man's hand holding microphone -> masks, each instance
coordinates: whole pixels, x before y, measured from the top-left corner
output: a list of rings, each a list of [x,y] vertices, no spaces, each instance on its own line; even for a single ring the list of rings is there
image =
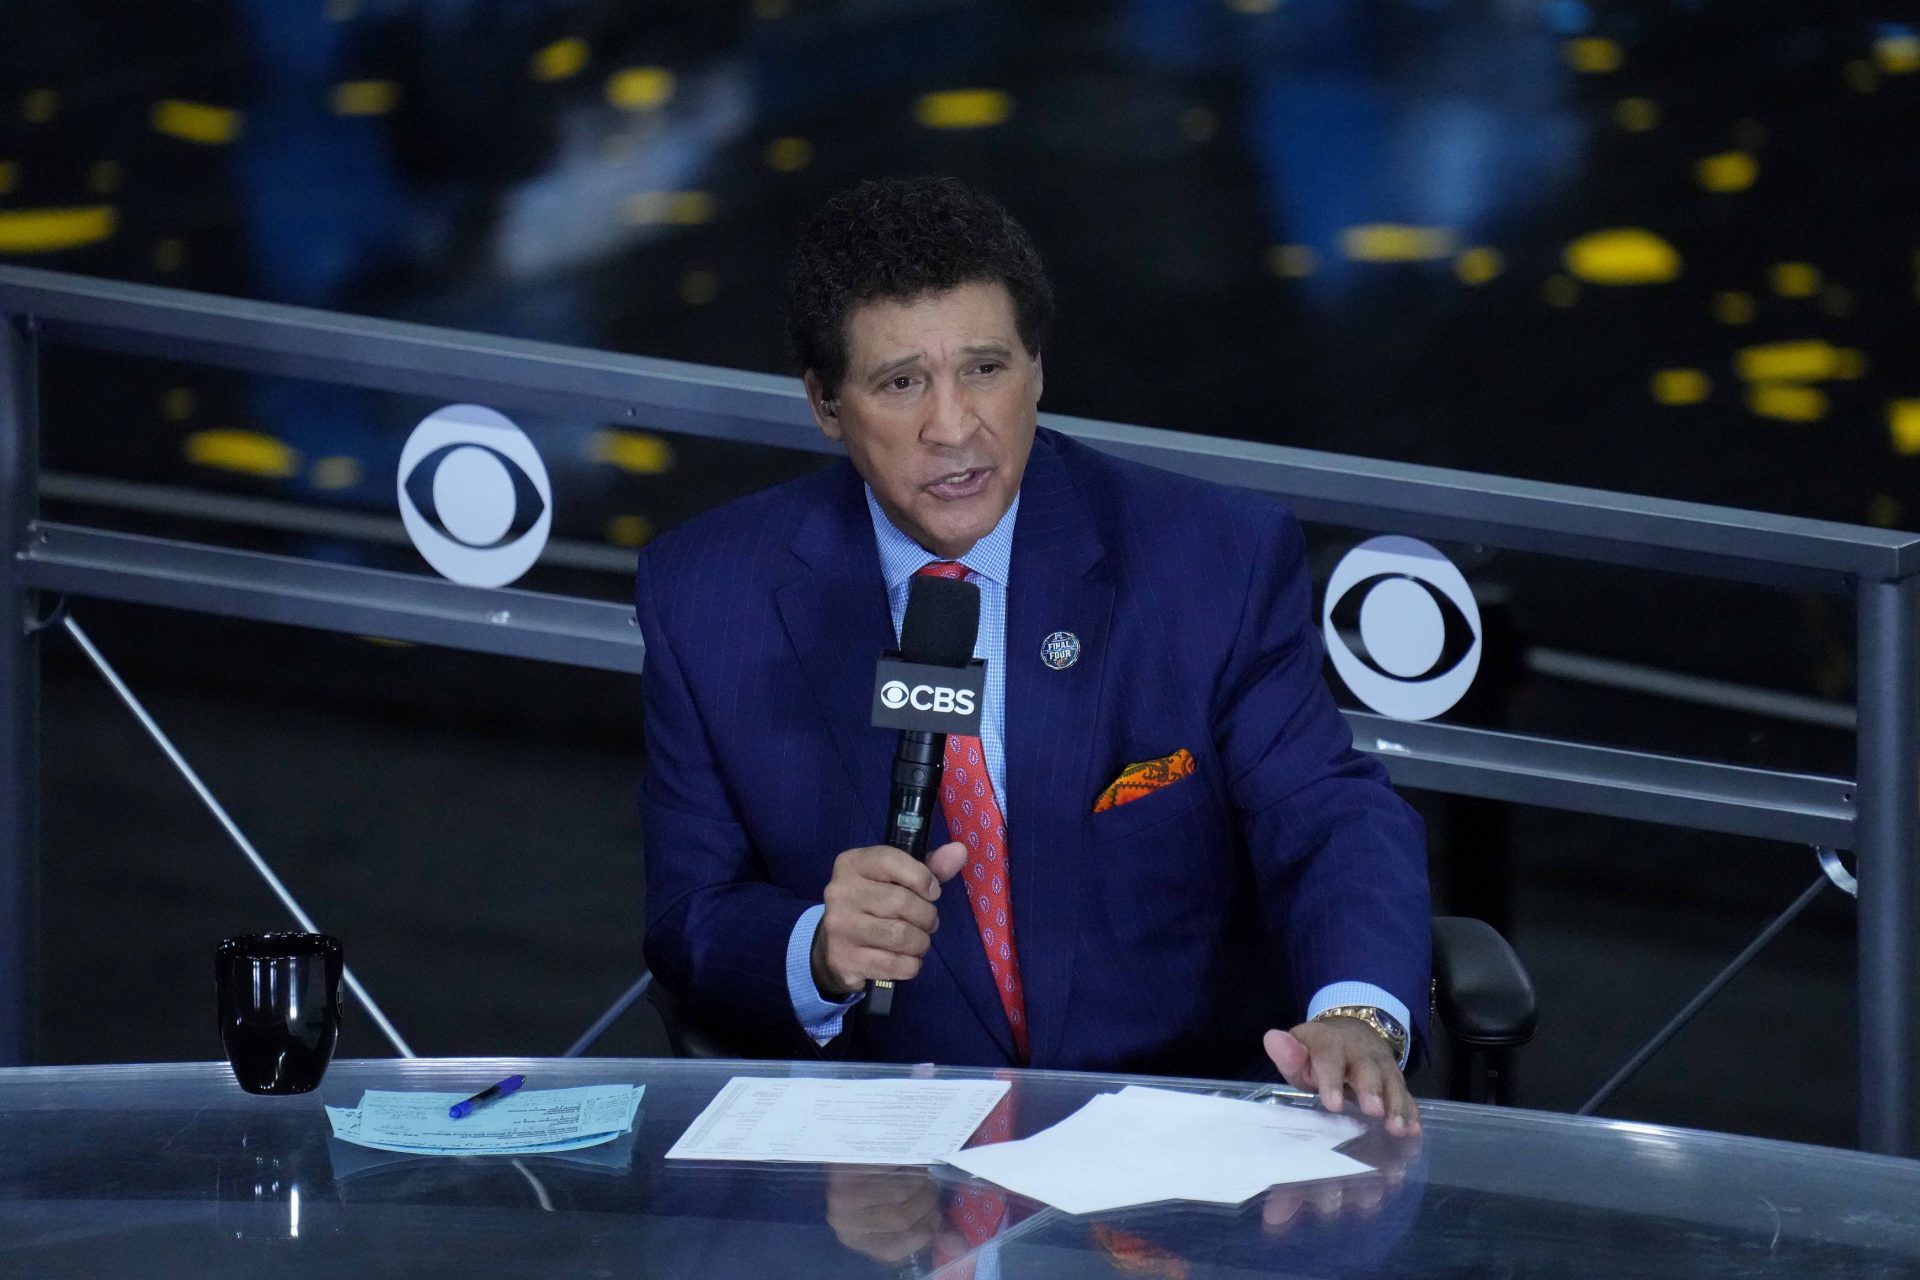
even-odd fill
[[[948,733],[978,736],[984,692],[984,666],[971,658],[979,626],[980,597],[977,586],[941,576],[915,576],[910,586],[898,653],[883,655],[876,670],[871,723],[898,731],[886,809],[886,844],[848,849],[837,857],[823,896],[826,909],[812,943],[811,966],[816,987],[828,1000],[842,1000],[870,982],[865,1012],[875,1018],[890,1014],[895,983],[916,976],[939,923],[935,906],[942,882],[952,879],[968,859],[965,845],[953,841],[923,856],[938,807]]]
[[[939,923],[936,907],[942,884],[955,876],[967,862],[967,848],[955,840],[933,851],[924,863],[897,848],[881,845],[849,849],[838,856],[823,898],[827,907],[813,941],[811,963],[814,981],[823,998],[837,1002],[862,989],[870,979],[907,980],[917,975]]]

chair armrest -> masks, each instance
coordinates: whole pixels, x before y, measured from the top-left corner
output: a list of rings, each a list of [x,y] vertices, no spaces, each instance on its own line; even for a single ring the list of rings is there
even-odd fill
[[[721,1031],[698,1021],[690,1015],[686,1003],[656,980],[649,988],[648,997],[661,1018],[672,1053],[677,1058],[706,1059],[737,1059],[757,1056]]]
[[[1512,1048],[1529,1042],[1535,1030],[1538,1004],[1533,984],[1514,950],[1498,932],[1483,921],[1462,917],[1436,917],[1432,920],[1434,972],[1438,1015],[1453,1036],[1463,1044],[1477,1048]]]

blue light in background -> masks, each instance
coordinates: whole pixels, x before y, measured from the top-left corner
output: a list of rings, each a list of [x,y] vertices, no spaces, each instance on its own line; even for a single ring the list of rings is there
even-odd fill
[[[1544,8],[1544,15],[1549,26],[1556,33],[1565,36],[1576,36],[1588,31],[1592,23],[1592,14],[1588,5],[1579,0],[1551,0]]]

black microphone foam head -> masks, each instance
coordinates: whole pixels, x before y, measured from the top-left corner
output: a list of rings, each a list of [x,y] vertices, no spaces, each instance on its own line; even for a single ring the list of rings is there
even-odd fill
[[[900,655],[905,661],[962,668],[971,660],[979,626],[980,597],[978,587],[967,582],[931,576],[913,577],[901,632]]]

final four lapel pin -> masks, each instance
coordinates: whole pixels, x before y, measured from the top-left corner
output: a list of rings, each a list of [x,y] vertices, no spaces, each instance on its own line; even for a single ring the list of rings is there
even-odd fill
[[[1047,636],[1043,642],[1041,652],[1042,661],[1049,668],[1056,671],[1062,671],[1073,665],[1079,658],[1081,645],[1077,636],[1067,631],[1056,631]]]

